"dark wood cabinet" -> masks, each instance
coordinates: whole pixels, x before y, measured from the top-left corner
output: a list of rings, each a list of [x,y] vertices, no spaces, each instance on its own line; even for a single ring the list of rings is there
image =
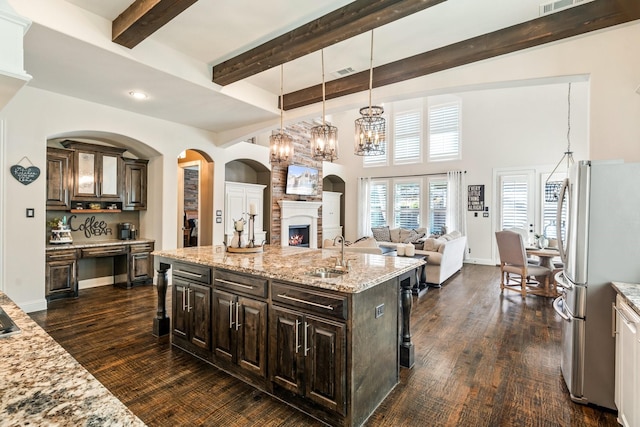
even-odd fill
[[[222,291],[217,289],[214,293],[213,310],[214,315],[213,324],[213,347],[216,358],[232,363],[249,372],[262,377],[266,377],[267,367],[266,349],[267,337],[267,303]]]
[[[47,198],[46,202],[47,210],[69,210],[71,207],[70,190],[72,186],[73,155],[73,151],[64,149],[49,147],[47,151],[46,184],[47,182]]]
[[[49,301],[61,298],[78,297],[77,274],[77,257],[75,249],[64,249],[62,250],[52,251],[46,254],[45,292],[45,298]]]
[[[173,314],[174,318],[173,327],[173,331],[174,337],[180,338],[191,344],[204,350],[211,350],[211,287],[190,282],[174,277],[173,286]]]
[[[116,147],[91,144],[68,140],[61,142],[65,148],[74,149],[73,169],[74,175],[72,201],[83,201],[122,202],[122,186],[123,164],[122,154],[126,149]]]
[[[271,381],[288,391],[306,398],[326,408],[343,415],[345,414],[346,384],[346,323],[322,318],[298,309],[272,305],[270,309],[270,373]],[[305,304],[310,307],[321,308],[324,304],[318,302],[316,291],[305,296],[305,291],[297,290],[299,294],[291,298],[292,305]],[[273,295],[288,297],[295,288],[284,286],[274,285]],[[334,295],[326,295],[335,301]]]
[[[153,268],[153,257],[151,253],[154,249],[154,243],[148,242],[149,243],[132,244],[130,245],[129,254],[129,266],[128,271],[129,275],[128,282],[129,287],[141,284],[147,284],[152,282],[154,273]]]
[[[148,160],[136,159],[124,159],[124,193],[123,210],[147,210],[147,170]]]

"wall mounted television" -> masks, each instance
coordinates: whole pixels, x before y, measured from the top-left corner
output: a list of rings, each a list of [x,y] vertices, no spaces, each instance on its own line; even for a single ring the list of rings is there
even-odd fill
[[[314,196],[318,194],[318,182],[319,174],[318,169],[311,167],[299,165],[289,165],[287,171],[286,186],[285,193],[291,195],[310,196]]]

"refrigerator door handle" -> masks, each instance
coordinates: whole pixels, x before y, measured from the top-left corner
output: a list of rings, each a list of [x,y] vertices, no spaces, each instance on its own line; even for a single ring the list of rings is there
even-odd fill
[[[556,215],[556,235],[559,254],[562,262],[566,265],[567,261],[567,255],[565,249],[565,242],[562,238],[562,208],[565,195],[567,198],[567,221],[565,224],[565,237],[568,244],[569,225],[568,221],[570,214],[569,212],[570,208],[568,186],[569,188],[569,179],[565,178],[564,180],[558,196],[558,203]]]
[[[558,315],[560,315],[562,319],[566,321],[570,321],[571,319],[564,311],[564,305],[562,299],[562,297],[559,297],[554,300],[553,305],[554,309]]]

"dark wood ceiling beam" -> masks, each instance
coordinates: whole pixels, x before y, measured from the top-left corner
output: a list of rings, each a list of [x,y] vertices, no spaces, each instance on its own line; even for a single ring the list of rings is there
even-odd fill
[[[213,71],[213,82],[222,85],[227,85],[280,65],[357,35],[441,3],[447,0],[357,0],[345,6],[239,55],[214,66]]]
[[[132,4],[112,22],[112,41],[123,46],[130,48],[134,47],[197,1],[198,0],[137,0]]]
[[[380,87],[506,54],[570,37],[640,19],[640,0],[597,0],[589,3],[535,19],[530,21],[390,63],[376,67],[373,73],[373,87]],[[326,99],[330,99],[369,90],[369,71],[364,71],[359,73],[331,81],[325,83]],[[293,109],[322,101],[322,84],[283,95],[284,110]]]

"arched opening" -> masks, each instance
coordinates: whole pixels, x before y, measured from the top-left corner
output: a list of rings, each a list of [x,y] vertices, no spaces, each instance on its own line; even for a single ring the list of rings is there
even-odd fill
[[[239,159],[228,162],[225,166],[225,192],[224,219],[225,243],[229,244],[233,236],[233,220],[244,218],[248,220],[247,215],[254,208],[257,213],[254,226],[255,234],[255,243],[269,242],[269,236],[271,229],[272,216],[271,195],[271,171],[261,163],[250,159]]]
[[[203,151],[187,149],[177,159],[178,171],[177,175],[178,191],[177,207],[178,211],[178,220],[177,229],[178,233],[177,246],[182,247],[211,245],[213,240],[213,170],[214,164],[211,158]]]
[[[323,198],[322,217],[323,239],[332,239],[339,235],[345,236],[344,223],[345,225],[345,212],[346,188],[345,181],[340,177],[336,175],[328,175],[323,177]]]

